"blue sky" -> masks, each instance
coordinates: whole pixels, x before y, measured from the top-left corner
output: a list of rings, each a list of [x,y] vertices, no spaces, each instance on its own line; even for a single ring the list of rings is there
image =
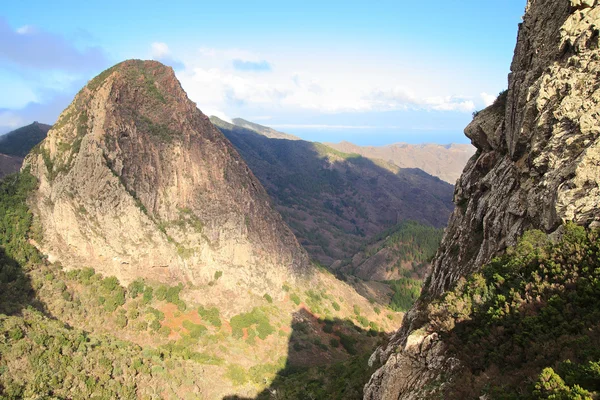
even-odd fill
[[[330,141],[350,140],[359,144],[382,144],[396,142],[467,142],[462,133],[474,110],[482,108],[507,86],[507,77],[525,0],[451,1],[445,0],[356,2],[204,1],[51,1],[7,2],[0,10],[0,134],[35,120],[53,123],[75,94],[87,81],[107,67],[128,58],[156,59],[172,66],[189,96],[204,113],[227,119],[241,117],[313,140]]]

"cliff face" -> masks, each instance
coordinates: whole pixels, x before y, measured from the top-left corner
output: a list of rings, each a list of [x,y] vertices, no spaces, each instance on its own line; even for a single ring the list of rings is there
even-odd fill
[[[243,287],[281,289],[281,282],[308,271],[308,259],[291,232],[271,206],[266,192],[231,145],[187,97],[171,69],[157,62],[130,60],[117,65],[102,73],[81,90],[50,131],[46,140],[31,152],[25,162],[40,182],[39,189],[30,202],[35,215],[41,224],[44,238],[38,245],[50,258],[59,260],[67,267],[91,266],[101,273],[114,275],[126,283],[139,277],[162,281],[176,280],[196,284],[208,283],[221,270],[220,283],[229,288]]]
[[[554,1],[550,0],[529,0],[523,22],[520,26],[507,92],[499,97],[495,104],[480,112],[464,131],[478,150],[468,163],[456,186],[454,200],[457,205],[433,264],[433,271],[420,299],[406,316],[402,327],[385,348],[379,348],[370,361],[383,363],[365,388],[365,399],[401,399],[422,398],[424,386],[444,373],[449,375],[461,362],[445,356],[445,345],[428,326],[427,305],[454,285],[460,277],[469,275],[513,244],[525,230],[534,228],[550,233],[559,233],[565,220],[588,226],[600,226],[600,78],[600,53],[599,49],[600,5],[597,0]]]

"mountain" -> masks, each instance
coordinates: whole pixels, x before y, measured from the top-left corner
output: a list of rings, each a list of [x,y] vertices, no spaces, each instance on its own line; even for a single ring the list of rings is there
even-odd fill
[[[25,157],[33,147],[43,140],[44,140],[52,125],[41,124],[36,121],[29,125],[17,129],[0,136],[0,153],[7,155],[21,157]]]
[[[23,162],[23,158],[15,156],[9,156],[4,154],[0,154],[0,180],[7,175],[19,171]]]
[[[267,194],[232,146],[187,97],[171,70],[158,62],[130,60],[117,65],[97,76],[82,89],[61,115],[42,144],[31,152],[25,162],[39,182],[39,188],[31,200],[34,213],[41,223],[45,238],[37,246],[53,260],[59,260],[66,267],[85,265],[115,277],[125,283],[141,278],[167,282],[188,282],[196,285],[210,282],[218,270],[222,275],[221,284],[233,290],[240,284],[256,286],[256,290],[281,289],[281,283],[308,272],[308,258],[289,229],[272,208]]]
[[[365,361],[371,351],[403,316],[360,294],[322,267],[309,264],[307,255],[273,207],[267,193],[232,146],[187,97],[171,69],[155,61],[129,60],[114,66],[90,81],[77,95],[42,142],[30,151],[20,172],[0,182],[0,304],[0,392],[6,398],[184,398],[219,399],[268,393],[271,383],[287,398],[344,396],[358,399],[371,371]],[[351,382],[340,381],[340,376],[351,378]]]
[[[236,126],[248,129],[258,133],[268,138],[275,139],[301,140],[299,137],[289,134],[277,131],[269,127],[264,126],[239,118],[235,118],[231,122]]]
[[[0,179],[9,174],[17,172],[21,166],[25,156],[29,151],[46,137],[47,133],[51,126],[35,122],[32,124],[22,127],[0,136]]]
[[[404,220],[414,220],[431,226],[443,227],[452,209],[452,186],[418,169],[403,169],[379,160],[374,161],[355,154],[342,153],[323,144],[297,140],[270,139],[252,130],[211,117],[211,121],[218,127],[231,142],[266,189],[278,210],[312,257],[327,265],[335,261],[352,257],[372,237]]]
[[[600,177],[598,129],[600,52],[597,22],[600,17],[600,4],[596,1],[553,2],[529,0],[519,32],[507,88],[491,106],[477,113],[465,132],[477,149],[457,183],[455,194],[456,206],[420,298],[405,317],[401,328],[387,345],[378,349],[370,361],[381,365],[365,388],[365,399],[462,398],[596,398],[599,390],[597,372],[593,372],[600,360],[597,321],[590,317],[599,313],[600,291],[590,282],[597,282]]]
[[[451,144],[447,145],[431,144],[424,144],[414,145],[403,143],[398,143],[381,146],[359,146],[346,141],[338,143],[326,143],[326,145],[342,152],[359,154],[370,159],[378,159],[385,160],[402,168],[418,168],[449,183],[454,185],[468,161],[475,152],[475,148],[467,144]]]

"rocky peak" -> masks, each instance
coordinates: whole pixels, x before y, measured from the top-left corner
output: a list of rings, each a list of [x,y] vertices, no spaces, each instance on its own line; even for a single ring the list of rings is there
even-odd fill
[[[365,399],[398,399],[419,398],[419,392],[427,383],[456,366],[456,361],[444,357],[444,346],[435,333],[429,331],[427,306],[432,299],[438,298],[462,277],[470,274],[512,245],[526,229],[540,229],[550,234],[559,234],[564,221],[573,221],[586,226],[600,225],[600,81],[598,77],[600,70],[599,32],[600,6],[597,0],[554,1],[550,0],[529,0],[523,22],[519,27],[518,39],[509,77],[508,91],[500,95],[494,104],[477,114],[465,132],[479,150],[469,161],[456,185],[454,200],[457,206],[451,218],[442,243],[433,263],[433,271],[420,299],[406,316],[401,329],[387,347],[374,354],[373,360],[378,359],[384,364],[373,376],[365,391]]]
[[[92,266],[101,272],[115,275],[125,282],[141,277],[157,280],[176,280],[199,284],[211,282],[217,272],[225,286],[235,288],[241,284],[260,290],[265,287],[281,289],[281,282],[308,271],[308,258],[289,229],[272,208],[266,192],[231,145],[187,97],[172,69],[154,61],[127,60],[105,71],[89,82],[61,115],[45,141],[29,155],[26,162],[40,181],[39,190],[31,201],[34,212],[43,227],[44,239],[39,245],[42,250],[68,267]]]

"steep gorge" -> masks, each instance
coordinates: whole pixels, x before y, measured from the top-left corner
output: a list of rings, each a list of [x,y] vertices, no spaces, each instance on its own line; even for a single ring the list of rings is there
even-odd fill
[[[459,279],[468,276],[513,245],[526,230],[537,229],[556,237],[560,236],[565,222],[571,221],[586,227],[597,227],[600,223],[600,82],[598,78],[600,71],[600,4],[593,0],[552,1],[548,0],[528,0],[523,22],[520,26],[507,91],[491,106],[477,114],[465,132],[477,149],[456,185],[454,200],[456,205],[440,248],[433,262],[433,269],[420,298],[405,318],[402,327],[387,345],[377,350],[370,361],[382,365],[365,388],[365,399],[410,399],[425,398],[425,387],[443,376],[449,381],[460,365],[460,360],[446,355],[447,347],[430,322],[429,305],[455,286]]]

